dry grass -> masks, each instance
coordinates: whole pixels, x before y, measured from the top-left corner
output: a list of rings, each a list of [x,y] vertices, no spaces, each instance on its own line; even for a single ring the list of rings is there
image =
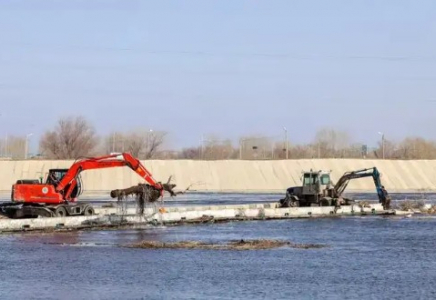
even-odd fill
[[[237,241],[233,241],[225,244],[217,244],[194,241],[167,242],[151,241],[144,241],[134,244],[126,246],[130,248],[155,249],[193,249],[216,250],[261,250],[277,248],[285,246],[301,249],[323,248],[327,246],[312,244],[297,244],[289,242],[276,240],[241,240]]]

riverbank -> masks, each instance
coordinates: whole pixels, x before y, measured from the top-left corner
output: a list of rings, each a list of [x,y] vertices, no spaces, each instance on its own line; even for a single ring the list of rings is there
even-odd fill
[[[164,182],[172,175],[172,181],[178,185],[176,189],[183,190],[190,186],[191,190],[199,192],[238,193],[283,193],[287,187],[301,184],[301,172],[306,170],[332,170],[332,181],[337,181],[344,172],[366,168],[377,167],[382,175],[382,182],[390,193],[419,193],[436,191],[436,160],[383,160],[349,159],[303,159],[296,160],[253,161],[235,160],[204,161],[194,160],[150,160],[141,161],[157,180]],[[107,193],[113,189],[126,188],[144,181],[137,174],[127,167],[117,168],[90,170],[82,172],[85,195],[95,195]],[[36,161],[28,160],[26,161],[0,161],[0,190],[3,194],[10,195],[11,185],[19,179],[36,179],[40,177],[45,177],[50,168],[69,168],[74,161]],[[351,181],[347,188],[347,192],[366,193],[375,191],[373,179],[369,177]]]

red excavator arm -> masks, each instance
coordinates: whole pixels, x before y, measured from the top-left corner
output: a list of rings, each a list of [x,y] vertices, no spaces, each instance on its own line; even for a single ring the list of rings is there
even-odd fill
[[[52,204],[60,204],[66,201],[75,203],[77,195],[77,191],[80,187],[80,173],[86,170],[128,166],[149,184],[158,190],[162,196],[164,192],[163,186],[153,178],[152,174],[142,165],[140,161],[128,153],[123,153],[98,157],[81,159],[75,162],[66,172],[60,180],[53,178],[48,178],[46,183],[19,183],[13,185],[11,201],[29,203]]]
[[[75,162],[70,168],[63,178],[59,182],[55,189],[58,192],[63,194],[65,200],[71,200],[70,196],[75,186],[75,181],[80,172],[87,170],[127,166],[137,173],[141,177],[146,180],[149,184],[163,193],[163,186],[155,180],[150,172],[142,165],[140,161],[128,153],[123,153],[121,154],[116,154],[92,158],[85,159]]]

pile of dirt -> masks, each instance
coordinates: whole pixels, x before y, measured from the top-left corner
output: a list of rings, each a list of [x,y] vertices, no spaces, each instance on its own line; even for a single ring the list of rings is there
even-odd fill
[[[309,244],[297,244],[285,241],[275,240],[240,240],[236,241],[232,241],[225,244],[217,244],[194,241],[165,242],[153,241],[144,241],[126,246],[130,248],[155,249],[194,249],[217,250],[261,250],[277,248],[285,246],[301,249],[310,249],[327,247],[325,245]]]

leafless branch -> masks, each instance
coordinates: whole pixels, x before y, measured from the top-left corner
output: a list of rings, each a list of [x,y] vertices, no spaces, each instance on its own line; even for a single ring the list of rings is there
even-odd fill
[[[98,143],[98,138],[92,125],[83,117],[77,117],[61,118],[58,123],[55,129],[44,133],[40,141],[40,148],[47,158],[62,159],[75,159],[79,157],[92,155]]]

